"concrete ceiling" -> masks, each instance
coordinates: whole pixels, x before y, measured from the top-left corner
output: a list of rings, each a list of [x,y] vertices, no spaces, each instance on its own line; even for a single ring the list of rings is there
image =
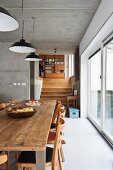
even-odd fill
[[[82,38],[95,13],[101,1],[102,0],[24,0],[24,18],[25,22],[24,33],[24,37],[26,41],[31,43],[37,48],[37,52],[40,54],[53,54],[56,47],[57,51],[57,54],[72,54],[74,53]],[[21,0],[0,0],[0,6],[3,7],[9,11],[9,13],[17,19],[20,25],[20,27],[16,30],[12,32],[10,32],[4,33],[0,32],[0,41],[3,42],[13,42],[11,43],[18,41],[21,37],[21,21],[22,16],[21,11]],[[33,38],[33,22],[32,17],[37,17],[35,18],[35,22],[34,41]]]

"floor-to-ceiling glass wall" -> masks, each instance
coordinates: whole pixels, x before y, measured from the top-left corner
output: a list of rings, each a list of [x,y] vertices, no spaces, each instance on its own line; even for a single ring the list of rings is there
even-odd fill
[[[102,118],[101,113],[101,52],[99,51],[97,52],[91,57],[90,58],[89,60],[90,64],[90,115],[99,126],[101,123],[101,116]]]
[[[107,133],[108,136],[112,139],[113,139],[113,40],[112,40],[106,44],[103,49],[104,53],[105,61],[105,112],[103,122],[103,129],[105,133]]]
[[[89,82],[90,86],[89,91],[89,111],[88,116],[93,123],[100,126],[96,126],[101,128],[102,134],[106,135],[106,136],[113,144],[113,38],[110,37],[110,41],[109,38],[104,42],[103,43],[103,47],[97,52],[90,57],[89,58]]]

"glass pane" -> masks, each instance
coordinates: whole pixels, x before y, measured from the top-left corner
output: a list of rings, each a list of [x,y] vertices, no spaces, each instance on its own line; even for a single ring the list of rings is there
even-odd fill
[[[105,49],[106,65],[106,82],[105,86],[106,84],[105,99],[105,112],[104,125],[104,129],[111,138],[113,138],[113,42],[110,42],[110,43],[106,45]]]
[[[101,55],[100,51],[94,55],[90,60],[90,71],[91,69],[90,78],[90,113],[94,120],[100,125],[101,121],[101,116],[102,118],[101,113],[101,76],[100,78],[101,74]]]

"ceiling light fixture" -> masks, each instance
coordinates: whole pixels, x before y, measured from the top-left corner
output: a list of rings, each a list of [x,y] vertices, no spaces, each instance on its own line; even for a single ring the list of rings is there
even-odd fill
[[[39,55],[34,54],[36,53],[32,53],[28,55],[24,60],[29,61],[41,61],[42,60],[39,56]]]
[[[3,32],[16,30],[19,26],[19,25],[15,18],[12,17],[7,10],[1,7],[0,8],[0,31],[2,31]]]
[[[15,42],[9,49],[10,51],[18,53],[29,53],[37,51],[36,50],[36,49],[32,47],[30,43],[28,43],[23,39],[24,27],[23,11],[23,0],[22,1],[22,40],[21,38],[19,42]]]
[[[32,53],[27,56],[26,57],[24,60],[29,61],[41,61],[42,59],[38,56],[40,55],[36,55],[34,51],[33,53]],[[34,35],[35,21],[35,17],[32,17],[33,21],[33,43],[34,41]]]

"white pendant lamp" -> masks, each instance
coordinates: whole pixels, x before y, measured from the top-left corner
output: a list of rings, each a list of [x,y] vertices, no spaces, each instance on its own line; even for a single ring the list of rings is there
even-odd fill
[[[28,43],[23,39],[24,27],[23,11],[23,0],[22,1],[22,39],[21,37],[20,41],[14,43],[9,49],[10,51],[18,53],[29,53],[37,51],[36,50],[36,49],[32,47],[30,43]]]
[[[0,31],[2,31],[3,32],[16,30],[19,26],[19,25],[15,18],[14,18],[10,15],[8,11],[1,7],[0,8]]]
[[[41,61],[42,59],[38,56],[40,55],[36,55],[34,51],[33,53],[31,53],[27,56],[26,57],[24,60],[29,61]],[[32,17],[33,21],[33,43],[34,41],[34,33],[35,21],[35,17]]]

